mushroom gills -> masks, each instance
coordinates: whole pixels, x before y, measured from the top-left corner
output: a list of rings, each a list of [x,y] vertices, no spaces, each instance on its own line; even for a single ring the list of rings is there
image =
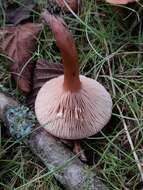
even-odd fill
[[[110,119],[112,111],[112,102],[110,94],[106,90],[102,85],[95,80],[89,78],[84,76],[80,75],[81,87],[77,92],[66,91],[63,86],[64,77],[63,75],[45,83],[38,93],[35,104],[35,110],[37,118],[40,124],[44,126],[45,130],[46,130],[51,134],[57,137],[65,139],[80,139],[94,135],[104,127]]]

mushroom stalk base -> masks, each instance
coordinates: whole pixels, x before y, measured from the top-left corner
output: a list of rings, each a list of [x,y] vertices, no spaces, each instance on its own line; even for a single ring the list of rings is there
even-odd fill
[[[94,190],[107,190],[107,189],[101,181],[97,177],[95,172],[91,171],[90,170],[87,165],[83,164],[67,147],[63,145],[63,143],[49,134],[42,128],[38,128],[38,129],[29,134],[27,138],[24,138],[24,142],[30,147],[32,151],[36,154],[49,170],[54,171],[53,173],[56,179],[63,185],[66,190],[89,190],[87,189]],[[0,93],[0,108],[1,118],[4,122],[7,127],[11,126],[10,122],[7,118],[7,114],[8,107],[12,107],[13,106],[18,105],[13,99],[7,96],[2,93]]]

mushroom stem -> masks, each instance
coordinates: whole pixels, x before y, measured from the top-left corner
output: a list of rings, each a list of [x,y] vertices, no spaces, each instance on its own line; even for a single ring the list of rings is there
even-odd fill
[[[76,154],[79,154],[79,157],[81,161],[86,162],[87,162],[87,159],[83,149],[82,149],[80,141],[76,140],[72,142],[74,142],[73,152]]]
[[[70,32],[66,26],[64,22],[61,18],[55,17],[55,16],[50,14],[48,11],[44,11],[42,15],[44,19],[51,29],[55,36],[56,42],[57,45],[60,50],[64,67],[64,89],[71,92],[78,91],[81,87],[81,83],[79,77],[79,71],[78,58],[76,49],[75,45],[74,40]]]

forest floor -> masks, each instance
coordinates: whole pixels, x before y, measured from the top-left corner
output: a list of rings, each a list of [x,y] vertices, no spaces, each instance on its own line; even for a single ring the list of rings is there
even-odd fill
[[[98,175],[110,190],[141,190],[143,177],[143,55],[143,25],[143,8],[140,3],[136,3],[125,6],[113,6],[103,1],[83,0],[82,3],[81,13],[70,16],[64,15],[65,21],[73,34],[76,44],[78,52],[80,67],[80,73],[91,78],[96,79],[103,84],[110,93],[113,101],[113,111],[111,120],[105,128],[95,136],[82,140],[82,144],[88,159],[88,163],[92,169],[96,170]],[[23,142],[16,141],[5,134],[5,126],[0,122],[1,132],[0,144],[1,148],[0,173],[0,189],[17,190],[17,189],[38,190],[60,190],[61,188],[52,175],[47,177],[39,178],[44,173],[48,173],[48,171],[42,163],[35,156]],[[57,62],[61,60],[59,51],[56,47],[55,40],[48,27],[45,27],[38,38],[38,46],[34,54],[32,59],[35,60],[39,58],[43,58],[50,61]],[[11,78],[9,68],[9,64],[4,56],[0,53],[0,84],[9,89],[15,92],[15,87]],[[3,16],[1,13],[0,20],[0,27],[7,26]],[[37,22],[40,14],[34,10],[33,22]],[[42,0],[40,6],[44,8],[46,5],[46,0]],[[22,99],[23,95],[15,94]],[[34,179],[34,183],[29,183]],[[24,188],[21,186],[28,184]]]

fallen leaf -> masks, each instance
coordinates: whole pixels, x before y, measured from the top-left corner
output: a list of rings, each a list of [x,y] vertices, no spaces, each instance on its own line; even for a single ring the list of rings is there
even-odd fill
[[[77,12],[78,10],[79,4],[79,0],[65,0],[65,1],[64,3],[64,0],[55,0],[56,2],[62,9],[65,13],[70,13],[70,11],[66,5],[65,6],[65,2],[66,2],[72,10],[72,11]]]
[[[16,26],[18,27],[9,27],[2,29],[0,29],[0,52],[6,55],[12,60],[13,60],[13,63],[10,68],[12,75],[17,82],[18,88],[25,92],[29,92],[30,90],[31,73],[33,65],[32,65],[30,61],[32,54],[35,50],[36,47],[37,37],[42,28],[42,25],[38,24],[31,23],[27,23],[27,24]]]
[[[35,0],[24,0],[20,2],[20,4],[15,3],[17,2],[9,3],[5,11],[6,18],[6,22],[9,23],[16,25],[29,18],[31,13],[31,12],[35,6],[37,4],[33,1]]]
[[[114,4],[118,4],[118,5],[122,4],[126,4],[138,1],[136,0],[105,0],[109,3]]]
[[[32,109],[34,109],[34,105],[37,94],[40,89],[44,84],[46,82],[63,74],[64,72],[63,65],[61,64],[50,63],[47,61],[43,59],[39,60],[38,60],[35,67],[34,71],[33,80],[33,84],[32,91],[27,97],[27,102],[28,106]]]

